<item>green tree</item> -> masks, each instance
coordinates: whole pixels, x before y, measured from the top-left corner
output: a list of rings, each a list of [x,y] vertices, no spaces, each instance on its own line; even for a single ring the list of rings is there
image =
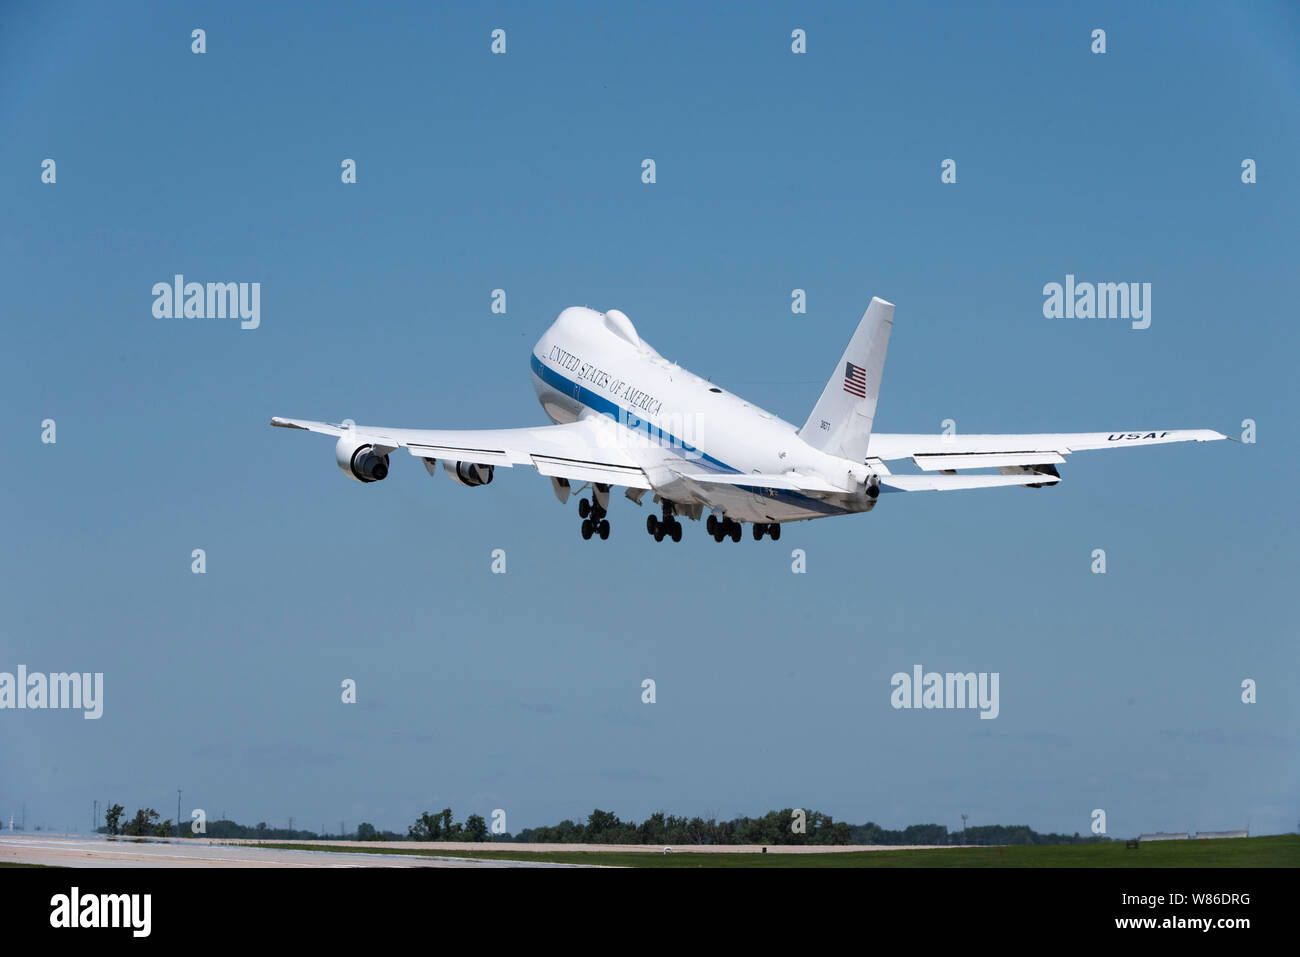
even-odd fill
[[[485,820],[482,816],[475,814],[467,817],[464,826],[464,834],[467,840],[478,842],[483,842],[488,840],[488,828]]]
[[[442,815],[422,812],[419,818],[408,830],[408,839],[418,841],[437,841],[442,839]]]
[[[654,845],[666,843],[667,826],[664,812],[660,811],[651,815],[637,828],[639,842],[643,844]]]
[[[366,821],[358,825],[356,839],[359,841],[369,841],[378,840],[377,832],[374,826]]]
[[[586,841],[592,843],[610,843],[617,842],[617,832],[621,827],[622,823],[614,813],[598,809],[594,809],[588,820],[585,836]]]
[[[158,812],[150,808],[143,808],[138,810],[134,818],[123,827],[122,834],[130,836],[145,836],[152,835],[155,831],[159,818]]]
[[[124,807],[119,804],[115,804],[107,809],[105,817],[106,831],[109,835],[116,835],[121,833],[121,817],[124,812]]]
[[[449,808],[444,808],[440,814],[441,820],[441,840],[451,840],[454,834],[458,832],[460,828],[453,826],[452,815],[452,810]]]

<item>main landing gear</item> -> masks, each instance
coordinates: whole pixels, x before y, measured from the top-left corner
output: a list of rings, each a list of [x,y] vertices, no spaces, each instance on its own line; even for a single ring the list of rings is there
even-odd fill
[[[742,531],[740,523],[728,518],[718,519],[715,515],[710,515],[706,523],[706,528],[716,542],[720,542],[726,537],[730,536],[733,542],[737,542],[741,540]]]
[[[670,537],[675,542],[680,542],[682,537],[682,524],[675,517],[670,503],[664,502],[663,507],[663,514],[662,519],[652,514],[648,515],[646,521],[646,528],[648,533],[653,536],[656,542],[660,542],[666,537]]]
[[[586,498],[579,499],[578,511],[583,520],[581,526],[581,533],[584,540],[590,540],[595,533],[601,540],[608,539],[610,531],[610,523],[606,517],[607,511],[594,497],[590,500]]]
[[[716,516],[710,515],[706,523],[706,529],[716,542],[720,542],[725,538],[730,537],[733,542],[740,542],[742,535],[741,524],[732,519],[724,517],[720,519]],[[780,523],[754,523],[752,527],[754,540],[760,540],[766,535],[775,541],[780,539]]]

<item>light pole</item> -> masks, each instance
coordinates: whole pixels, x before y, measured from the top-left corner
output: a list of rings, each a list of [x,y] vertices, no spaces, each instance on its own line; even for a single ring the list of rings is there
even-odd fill
[[[963,821],[963,844],[967,843],[967,829],[966,824],[968,816],[966,813],[962,813],[961,817]]]
[[[179,839],[180,833],[181,805],[181,800],[182,790],[178,788],[177,790],[178,798],[176,822],[176,835]]]

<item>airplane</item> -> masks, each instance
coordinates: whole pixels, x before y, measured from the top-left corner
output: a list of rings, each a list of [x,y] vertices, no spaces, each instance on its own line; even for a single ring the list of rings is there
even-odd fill
[[[873,297],[806,422],[800,428],[663,358],[639,334],[623,311],[566,307],[535,345],[530,360],[532,384],[551,425],[497,430],[428,430],[388,428],[273,417],[270,425],[337,436],[334,458],[345,475],[361,483],[381,482],[389,473],[390,453],[403,448],[436,477],[438,461],[453,481],[468,488],[490,485],[497,467],[530,466],[549,478],[561,505],[577,490],[582,538],[608,539],[611,489],[620,486],[637,506],[648,492],[660,509],[647,515],[645,529],[657,541],[682,539],[681,516],[698,522],[707,510],[706,529],[716,542],[742,540],[742,523],[751,523],[754,540],[778,540],[784,523],[872,511],[882,493],[959,490],[1011,486],[1042,488],[1060,482],[1058,467],[1072,452],[1228,438],[1213,430],[1139,430],[1053,434],[885,434],[872,431],[894,311],[893,303]],[[910,459],[922,474],[894,474],[886,464]]]

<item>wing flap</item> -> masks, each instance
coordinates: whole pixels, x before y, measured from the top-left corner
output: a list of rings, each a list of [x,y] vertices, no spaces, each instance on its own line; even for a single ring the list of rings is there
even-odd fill
[[[406,447],[410,454],[424,458],[464,461],[487,465],[497,465],[512,467],[520,461],[519,457],[504,449],[490,449],[428,444],[407,441]]]
[[[1029,473],[1012,475],[899,475],[881,476],[880,483],[883,491],[940,491],[998,487],[1054,484],[1060,481],[1059,477],[1045,474]]]
[[[939,455],[933,454],[918,454],[913,456],[913,460],[918,467],[926,471],[944,471],[965,469],[1058,464],[1066,462],[1064,456],[1055,451],[1038,452],[1032,451],[990,453],[972,452]]]
[[[546,476],[602,484],[649,490],[652,486],[642,468],[611,463],[563,458],[552,456],[533,454],[530,459],[538,472]]]

